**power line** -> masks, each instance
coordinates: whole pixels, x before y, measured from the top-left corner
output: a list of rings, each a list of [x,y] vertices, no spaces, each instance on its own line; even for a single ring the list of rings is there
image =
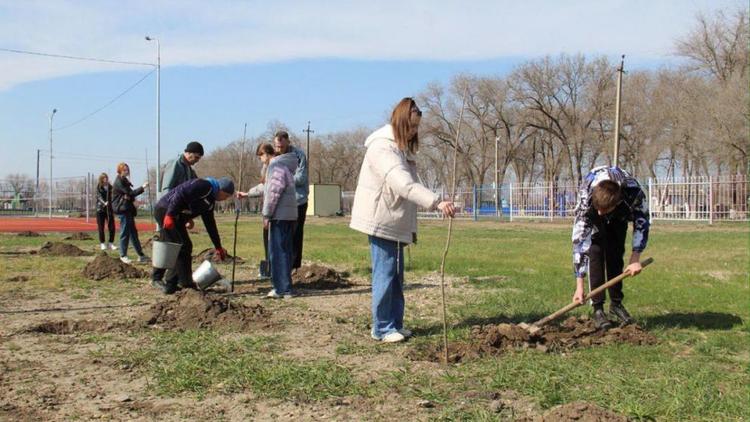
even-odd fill
[[[77,120],[71,123],[58,128],[53,129],[54,131],[58,131],[66,129],[76,125],[84,121],[98,113],[106,108],[115,102],[126,94],[146,79],[150,75],[156,71],[155,69],[146,74],[135,83],[119,94],[111,100],[102,106],[92,112]]]
[[[119,64],[136,65],[156,67],[156,64],[144,62],[122,61],[105,59],[86,57],[65,55],[48,53],[37,52],[4,48],[0,47],[0,51],[19,54],[33,55],[38,56],[60,58],[83,61],[99,62],[104,63]]]

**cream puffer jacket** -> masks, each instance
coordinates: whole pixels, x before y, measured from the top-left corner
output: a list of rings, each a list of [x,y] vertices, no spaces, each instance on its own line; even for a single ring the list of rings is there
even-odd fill
[[[417,207],[434,210],[441,198],[418,182],[414,158],[408,154],[399,150],[395,141],[391,125],[386,125],[370,135],[364,143],[367,149],[360,172],[352,209],[350,228],[366,234],[406,244],[411,244],[417,231]]]

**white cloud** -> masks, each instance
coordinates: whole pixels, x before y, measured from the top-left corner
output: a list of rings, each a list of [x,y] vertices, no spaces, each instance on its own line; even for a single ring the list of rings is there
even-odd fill
[[[625,52],[631,58],[645,60],[664,59],[670,54],[674,39],[686,33],[696,12],[738,6],[734,0],[664,0],[657,2],[640,0],[514,1],[309,1],[244,2],[236,1],[26,1],[0,0],[0,47],[134,61],[154,61],[154,45],[142,40],[146,33],[159,37],[162,44],[162,59],[165,66],[183,65],[204,66],[309,58],[391,59],[396,60],[458,60],[498,58],[512,56],[531,57],[564,52],[614,55]],[[0,91],[25,82],[89,72],[120,70],[126,66],[34,57],[0,52]]]

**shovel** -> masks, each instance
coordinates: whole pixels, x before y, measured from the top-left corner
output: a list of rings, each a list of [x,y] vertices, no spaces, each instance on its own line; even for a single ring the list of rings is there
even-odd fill
[[[591,291],[586,295],[581,303],[574,301],[564,307],[553,313],[531,324],[523,323],[518,324],[518,326],[526,330],[531,334],[534,334],[540,330],[543,326],[565,314],[575,308],[580,306],[594,296],[608,288],[630,276],[630,272],[625,272],[612,279],[595,289]],[[641,266],[644,268],[653,262],[653,258],[649,257],[641,262]]]

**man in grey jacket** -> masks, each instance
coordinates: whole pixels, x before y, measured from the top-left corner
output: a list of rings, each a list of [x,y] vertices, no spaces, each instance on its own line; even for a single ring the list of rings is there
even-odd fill
[[[162,178],[161,188],[159,194],[159,198],[185,181],[197,178],[196,174],[192,167],[193,165],[197,164],[204,154],[203,146],[198,142],[193,141],[188,143],[183,153],[175,159],[170,161],[166,164]]]
[[[297,269],[301,267],[303,246],[304,228],[308,203],[309,188],[308,183],[308,172],[307,157],[302,149],[290,145],[289,134],[285,131],[280,131],[275,134],[274,141],[274,147],[277,154],[294,153],[297,159],[297,167],[293,175],[294,180],[297,208],[297,223],[295,227],[293,239],[293,253],[292,268]]]

